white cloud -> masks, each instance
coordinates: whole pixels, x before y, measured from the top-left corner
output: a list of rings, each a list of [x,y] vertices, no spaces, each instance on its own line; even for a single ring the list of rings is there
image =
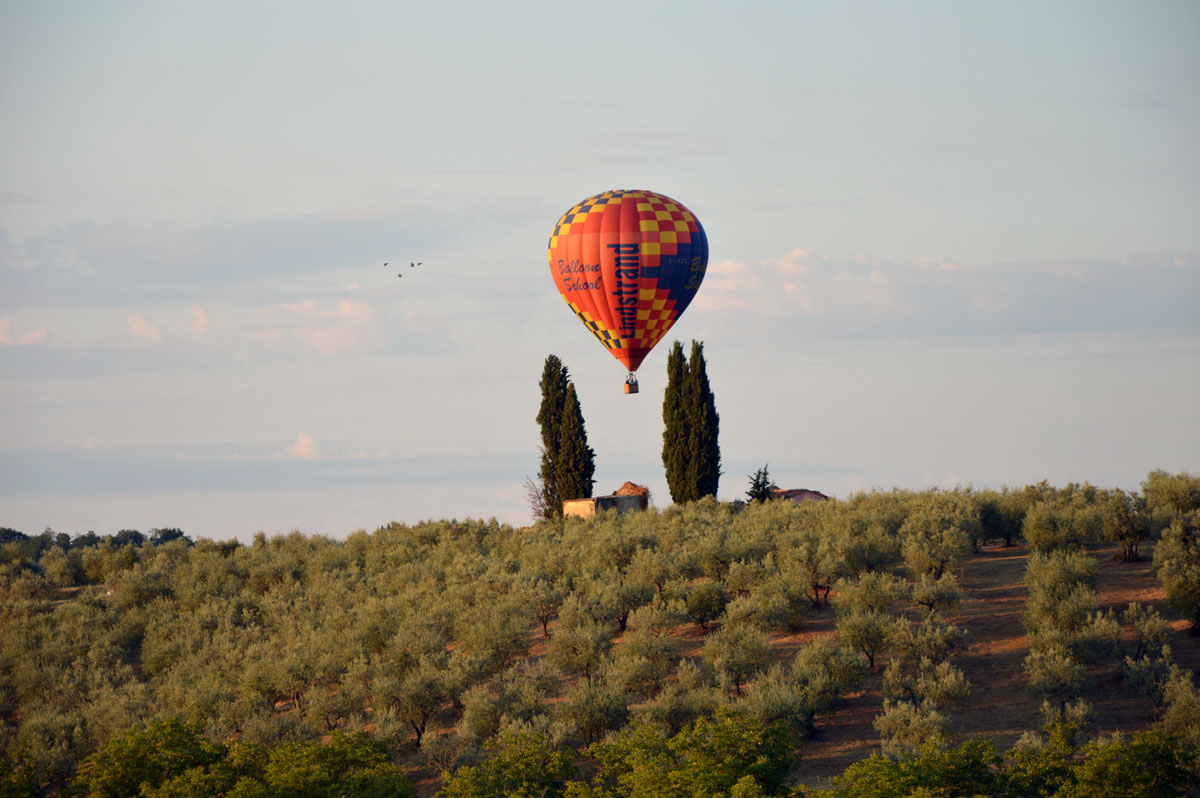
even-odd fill
[[[126,321],[128,328],[135,338],[141,339],[151,342],[157,342],[161,336],[158,327],[141,315],[133,312],[125,312]]]
[[[14,338],[11,327],[11,319],[0,319],[0,345],[9,346],[26,346],[45,342],[48,336],[48,331],[44,328],[39,328]]]
[[[772,265],[777,272],[785,274],[805,274],[829,263],[829,258],[819,255],[808,249],[796,249],[782,257],[766,261],[767,265]]]
[[[319,454],[317,450],[312,436],[302,429],[298,435],[296,442],[293,445],[286,448],[285,453],[293,459],[302,460],[314,460],[319,459]]]
[[[693,316],[716,315],[710,321],[732,332],[761,328],[762,321],[784,325],[771,335],[944,335],[1111,330],[1196,330],[1196,315],[1185,299],[1200,290],[1200,270],[1195,257],[1142,256],[1104,260],[1063,259],[1020,262],[975,263],[939,256],[923,256],[896,262],[858,252],[835,258],[798,248],[782,256],[757,262],[722,261],[711,265],[693,304]]]
[[[954,260],[935,256],[922,256],[913,259],[912,263],[915,267],[925,269],[937,271],[954,271],[967,268],[971,268],[969,264],[965,264]]]
[[[313,298],[297,303],[287,303],[262,309],[258,314],[264,323],[264,329],[257,330],[256,335],[268,344],[277,344],[289,341],[302,344],[322,355],[341,354],[360,347],[374,340],[378,332],[375,323],[376,315],[374,307],[368,303],[349,299],[338,300],[332,307],[321,307]]]
[[[191,331],[195,334],[202,334],[208,331],[210,324],[209,318],[206,312],[200,306],[192,306],[191,311],[192,316]]]

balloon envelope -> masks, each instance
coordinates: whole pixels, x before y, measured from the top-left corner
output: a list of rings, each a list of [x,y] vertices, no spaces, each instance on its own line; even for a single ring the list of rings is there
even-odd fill
[[[691,302],[705,274],[708,256],[707,236],[698,220],[684,205],[666,196],[645,190],[611,190],[587,198],[569,209],[559,220],[549,240],[548,257],[552,278],[572,311],[614,357],[633,373]]]

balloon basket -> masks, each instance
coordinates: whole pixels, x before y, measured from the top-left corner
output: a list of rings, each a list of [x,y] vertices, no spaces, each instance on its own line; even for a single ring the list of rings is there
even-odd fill
[[[636,377],[631,371],[624,384],[624,394],[637,394],[639,391]]]

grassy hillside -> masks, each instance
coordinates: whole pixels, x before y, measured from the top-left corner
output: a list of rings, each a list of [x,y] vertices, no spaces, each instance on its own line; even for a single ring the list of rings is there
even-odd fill
[[[246,776],[262,794],[286,794],[280,774],[312,743],[336,741],[331,750],[359,751],[347,739],[383,747],[345,760],[396,763],[422,794],[473,794],[460,787],[499,756],[492,740],[535,740],[564,755],[577,780],[612,776],[613,740],[689,739],[732,713],[750,726],[722,734],[773,728],[786,736],[785,784],[826,787],[849,765],[882,750],[894,759],[923,748],[986,739],[1000,752],[1048,744],[1040,728],[1074,728],[1077,747],[1097,735],[1160,728],[1200,743],[1200,706],[1194,682],[1200,645],[1192,627],[1197,521],[1197,479],[1155,472],[1139,497],[1079,485],[998,491],[872,493],[843,501],[743,505],[703,501],[662,511],[543,522],[525,530],[485,521],[442,521],[356,532],[342,542],[296,534],[243,544],[189,541],[170,530],[107,539],[9,535],[0,550],[0,707],[7,792],[45,794],[95,787],[131,734],[177,719],[198,738],[176,736],[211,770],[239,744],[259,758]],[[783,788],[762,773],[763,795]]]

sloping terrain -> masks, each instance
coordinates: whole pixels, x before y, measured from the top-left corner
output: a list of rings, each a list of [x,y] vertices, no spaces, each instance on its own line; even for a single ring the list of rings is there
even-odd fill
[[[967,707],[948,710],[953,732],[963,738],[980,738],[992,741],[1001,753],[1009,749],[1024,732],[1039,729],[1041,700],[1028,687],[1023,661],[1030,649],[1023,619],[1025,608],[1024,574],[1029,551],[1025,546],[992,545],[966,557],[959,582],[963,595],[960,611],[946,620],[969,630],[970,648],[952,660],[973,683]],[[792,777],[810,787],[825,786],[847,766],[880,750],[880,739],[872,724],[882,707],[881,686],[885,657],[860,691],[850,695],[834,715],[818,718],[816,734],[801,743],[802,760]],[[1121,613],[1131,601],[1157,608],[1176,628],[1171,644],[1174,661],[1181,667],[1194,670],[1200,667],[1200,637],[1192,634],[1166,603],[1164,591],[1151,570],[1152,545],[1146,547],[1141,562],[1121,563],[1114,558],[1119,551],[1117,544],[1092,545],[1089,552],[1097,563],[1097,593],[1101,609]],[[1129,732],[1149,727],[1156,717],[1152,702],[1124,687],[1119,661],[1089,670],[1090,682],[1082,697],[1093,706],[1093,733]],[[772,637],[773,651],[779,659],[789,658],[800,647],[818,636],[836,634],[834,609],[826,608],[810,614],[804,632]],[[698,660],[705,640],[719,625],[703,632],[691,623],[679,626],[675,633],[684,655]],[[410,771],[421,795],[433,795],[442,782],[436,773],[415,769]],[[530,631],[536,641],[528,654],[534,658],[545,654],[545,644],[539,626]]]
[[[1023,623],[1024,603],[1024,572],[1029,550],[1023,546],[989,546],[965,559],[962,579],[963,600],[959,614],[946,619],[969,630],[972,639],[968,651],[953,660],[973,683],[968,707],[949,711],[954,731],[964,737],[990,739],[1001,752],[1011,747],[1023,732],[1039,728],[1041,700],[1029,690],[1022,664],[1030,646]],[[801,781],[814,786],[825,783],[851,763],[879,750],[879,739],[871,723],[881,707],[879,673],[868,679],[867,689],[851,697],[844,709],[818,726],[818,734],[802,745],[803,759],[796,773]],[[1175,633],[1171,644],[1174,660],[1180,667],[1195,670],[1200,666],[1200,636],[1193,636],[1166,603],[1162,587],[1151,570],[1152,546],[1146,546],[1141,562],[1121,563],[1113,559],[1119,550],[1115,543],[1093,546],[1089,552],[1098,562],[1097,591],[1101,609],[1121,612],[1131,601],[1154,607],[1174,623]],[[1153,703],[1122,686],[1121,664],[1117,662],[1089,670],[1090,682],[1082,697],[1093,706],[1093,730],[1098,734],[1147,728],[1155,720]],[[832,610],[815,615],[809,634],[831,633],[834,620]]]

